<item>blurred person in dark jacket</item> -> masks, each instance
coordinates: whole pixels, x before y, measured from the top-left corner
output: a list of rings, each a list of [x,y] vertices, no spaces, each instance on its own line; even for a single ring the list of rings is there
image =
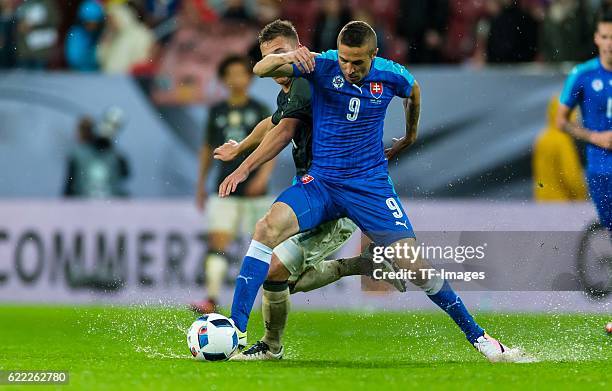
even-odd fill
[[[370,7],[360,7],[352,12],[351,20],[363,21],[369,24],[374,30],[377,36],[377,43],[378,51],[377,55],[382,57],[386,55],[386,46],[385,38],[387,35],[385,28],[381,24],[377,23],[373,14]]]
[[[16,15],[15,11],[16,7],[16,0],[0,0],[0,68],[12,68],[15,64],[15,47],[16,43],[15,39],[15,21]]]
[[[530,62],[534,60],[536,56],[538,43],[538,32],[539,28],[538,23],[531,14],[522,9],[516,0],[493,0],[495,4],[491,4],[490,7],[494,11],[489,20],[481,22],[479,28],[481,33],[486,39],[486,61],[489,63],[507,63]]]
[[[104,11],[100,3],[96,0],[86,0],[79,6],[78,17],[78,22],[70,28],[66,37],[65,48],[65,52],[66,60],[70,69],[81,71],[95,71],[99,69],[99,65],[96,54],[97,46],[101,36],[104,25]]]
[[[321,10],[317,18],[314,29],[312,49],[317,52],[322,52],[327,50],[336,48],[337,44],[336,42],[338,34],[344,25],[352,20],[351,11],[338,0],[325,0],[320,2]]]
[[[592,37],[594,16],[586,0],[554,0],[551,5],[545,17],[542,28],[540,49],[544,60],[550,62],[573,61],[571,62],[583,61],[592,56],[594,49],[592,42]]]
[[[226,0],[226,8],[222,14],[222,18],[226,20],[230,20],[238,22],[250,23],[254,22],[254,18],[252,16],[249,12],[245,4],[244,0]]]
[[[407,41],[409,49],[408,49],[409,63],[436,63],[442,60],[442,52],[449,14],[449,0],[412,0],[400,2],[399,12],[397,20],[397,33]]]
[[[126,159],[114,146],[114,139],[123,125],[123,112],[117,106],[107,110],[101,123],[96,127],[90,118],[85,117],[80,120],[77,130],[78,144],[69,157],[64,195],[65,197],[96,198],[125,197],[127,193],[124,187],[125,181],[129,175],[129,165]]]

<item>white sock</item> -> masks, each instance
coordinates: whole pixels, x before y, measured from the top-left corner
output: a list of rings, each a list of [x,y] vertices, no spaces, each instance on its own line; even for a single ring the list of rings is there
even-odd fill
[[[228,262],[225,256],[211,253],[207,257],[205,263],[205,267],[206,287],[208,298],[216,301],[220,295],[222,286],[225,279],[228,267]]]

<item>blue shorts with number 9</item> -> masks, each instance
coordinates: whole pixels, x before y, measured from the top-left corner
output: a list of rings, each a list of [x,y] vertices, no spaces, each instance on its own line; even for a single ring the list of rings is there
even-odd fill
[[[391,180],[386,173],[380,173],[364,179],[331,180],[315,175],[305,175],[298,182],[281,193],[275,202],[281,202],[290,206],[298,218],[300,233],[316,227],[323,223],[343,217],[349,217],[376,245],[387,246],[402,239],[415,237],[413,229],[396,193]]]

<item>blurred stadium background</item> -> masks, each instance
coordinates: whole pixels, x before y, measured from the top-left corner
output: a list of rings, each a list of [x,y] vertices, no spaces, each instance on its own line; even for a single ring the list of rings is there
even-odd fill
[[[277,17],[294,21],[303,43],[315,51],[334,48],[337,31],[350,19],[366,20],[377,29],[381,55],[406,65],[422,86],[423,101],[418,143],[390,170],[416,231],[569,232],[562,251],[548,243],[536,244],[555,254],[558,269],[567,275],[562,289],[542,288],[539,297],[525,291],[495,292],[495,286],[463,294],[465,302],[484,310],[584,311],[610,313],[609,295],[595,300],[583,293],[577,266],[586,228],[596,219],[595,208],[587,201],[582,176],[568,185],[576,191],[547,190],[556,179],[539,177],[537,161],[554,163],[547,150],[554,101],[571,66],[595,56],[593,37],[595,9],[612,4],[609,0],[329,0],[142,0],[138,1],[0,0],[0,302],[183,304],[203,296],[203,262],[207,246],[207,212],[199,213],[194,203],[198,172],[198,154],[203,141],[209,108],[228,94],[217,77],[217,66],[227,55],[240,54],[258,60],[257,30]],[[362,291],[360,279],[346,279],[328,288],[291,298],[297,308],[433,308],[425,297],[414,295],[388,297]],[[79,148],[93,139],[108,141],[102,148],[111,163],[93,166],[88,185],[75,189],[70,180]],[[280,156],[270,182],[271,197],[290,184],[294,169],[289,149]],[[403,134],[404,122],[400,101],[391,105],[385,125],[385,143]],[[250,94],[273,110],[278,87],[272,80],[255,79]],[[541,252],[504,254],[537,262]],[[358,252],[359,240],[356,236],[342,254]],[[569,146],[583,161],[583,144]],[[208,191],[215,192],[214,174],[209,176]],[[221,304],[230,304],[230,290],[221,297]],[[240,243],[231,251],[240,258]]]

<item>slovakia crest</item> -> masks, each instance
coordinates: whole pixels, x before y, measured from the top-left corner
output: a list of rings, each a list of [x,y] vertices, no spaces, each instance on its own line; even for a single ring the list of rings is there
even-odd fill
[[[337,75],[333,78],[332,83],[332,85],[337,89],[339,89],[343,87],[344,83],[344,79],[342,76],[338,75]]]
[[[383,86],[382,82],[370,82],[370,92],[372,96],[376,99],[378,99],[382,96],[383,92]]]
[[[596,79],[592,81],[592,87],[594,91],[599,92],[603,90],[604,86],[603,81],[600,79]]]
[[[305,184],[312,182],[314,179],[314,177],[308,174],[307,174],[303,176],[302,175],[301,181],[304,185]]]

